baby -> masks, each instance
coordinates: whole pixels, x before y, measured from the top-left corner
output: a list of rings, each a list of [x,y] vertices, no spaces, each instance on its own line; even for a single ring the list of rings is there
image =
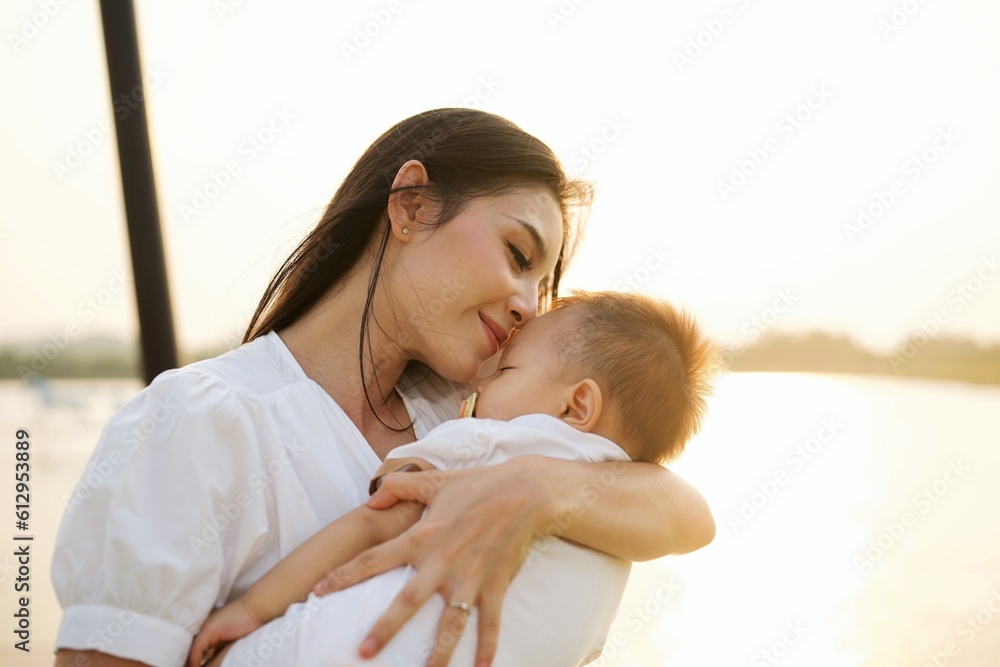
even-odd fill
[[[401,469],[452,469],[497,464],[524,453],[584,461],[665,463],[677,457],[699,427],[718,362],[717,353],[689,316],[662,302],[632,293],[580,293],[561,299],[554,310],[529,321],[503,349],[496,372],[478,383],[477,392],[463,404],[463,419],[446,422],[415,443],[394,448],[376,474],[373,489],[385,473]],[[211,613],[192,644],[189,665],[195,667],[221,643],[251,634],[221,652],[223,666],[294,665],[349,665],[422,666],[431,649],[445,601],[435,593],[372,661],[361,660],[356,653],[365,635],[413,574],[413,566],[401,567],[321,598],[328,587],[323,575],[366,549],[401,534],[419,519],[424,507],[408,502],[388,511],[361,506],[319,531],[254,584],[244,596]],[[538,539],[504,597],[495,666],[580,665],[599,656],[628,578],[629,562],[549,535]],[[473,665],[476,632],[463,632],[449,664],[461,667]],[[473,606],[467,627],[474,626],[478,612]],[[585,504],[600,501],[593,490]]]

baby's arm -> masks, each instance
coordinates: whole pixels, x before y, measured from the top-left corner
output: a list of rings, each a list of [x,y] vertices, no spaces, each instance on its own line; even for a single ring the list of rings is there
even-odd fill
[[[364,550],[397,536],[416,523],[425,507],[419,503],[411,502],[399,510],[376,510],[364,505],[342,516],[319,531],[282,560],[259,580],[240,598],[215,611],[210,615],[193,641],[189,657],[189,666],[198,667],[211,647],[243,637],[270,620],[282,615],[291,604],[305,600],[312,589],[329,571],[349,561]]]

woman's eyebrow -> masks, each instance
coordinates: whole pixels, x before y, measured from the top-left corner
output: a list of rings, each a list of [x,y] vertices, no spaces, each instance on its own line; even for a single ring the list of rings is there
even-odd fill
[[[547,247],[536,227],[530,223],[526,221],[516,217],[504,214],[507,217],[519,223],[529,234],[532,238],[536,246],[537,253],[539,256],[539,261],[544,262],[547,257]]]

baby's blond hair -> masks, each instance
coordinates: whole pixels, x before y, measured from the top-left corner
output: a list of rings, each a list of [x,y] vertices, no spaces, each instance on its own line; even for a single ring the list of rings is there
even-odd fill
[[[638,294],[614,292],[575,292],[556,301],[551,317],[559,317],[554,343],[563,364],[563,379],[573,381],[589,377],[599,385],[621,428],[618,444],[630,454],[633,460],[661,463],[671,461],[681,454],[687,442],[699,429],[705,413],[714,378],[721,368],[721,361],[716,349],[689,314],[663,301]]]

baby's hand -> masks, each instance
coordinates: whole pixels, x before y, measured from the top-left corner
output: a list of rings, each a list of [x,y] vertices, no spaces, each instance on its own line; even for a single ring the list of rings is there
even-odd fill
[[[223,645],[247,635],[263,624],[254,618],[245,605],[241,604],[241,600],[236,600],[212,612],[207,619],[194,639],[189,654],[188,667],[200,667],[205,661],[210,660]]]

